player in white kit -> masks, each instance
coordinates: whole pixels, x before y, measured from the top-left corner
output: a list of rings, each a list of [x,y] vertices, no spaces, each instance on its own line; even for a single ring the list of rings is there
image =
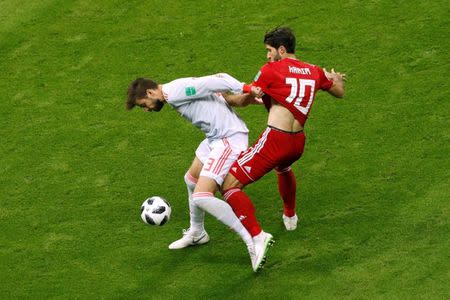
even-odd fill
[[[245,124],[230,106],[244,106],[251,103],[258,103],[254,97],[261,97],[262,93],[260,89],[240,82],[227,74],[222,73],[214,75],[194,78],[181,78],[165,84],[159,84],[150,79],[138,78],[130,85],[128,92],[127,109],[131,109],[136,105],[147,111],[160,111],[164,103],[168,103],[182,116],[204,132],[206,137],[197,148],[194,159],[184,178],[186,183],[189,197],[190,221],[190,228],[183,231],[183,237],[169,245],[169,249],[179,249],[194,245],[206,244],[209,240],[209,236],[204,228],[204,211],[209,213],[239,234],[247,246],[251,258],[253,270],[258,271],[255,261],[261,261],[255,255],[252,238],[236,216],[232,209],[226,202],[214,197],[214,194],[222,184],[232,164],[242,151],[246,150],[248,145],[248,130]]]

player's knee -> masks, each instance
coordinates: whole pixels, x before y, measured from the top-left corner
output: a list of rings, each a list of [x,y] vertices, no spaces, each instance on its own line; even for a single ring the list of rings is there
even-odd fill
[[[198,179],[194,177],[188,172],[186,172],[186,174],[184,176],[184,180],[186,184],[187,185],[191,186],[195,186],[198,180]]]
[[[232,194],[236,193],[234,192],[239,192],[242,190],[238,188],[230,188],[228,189],[222,189],[221,191],[222,197],[223,195],[224,200],[228,202],[228,201]]]
[[[275,169],[277,174],[280,175],[282,174],[291,172],[292,170],[291,166],[287,166],[289,167],[283,167],[285,168],[281,167],[283,168],[277,167]]]
[[[194,190],[194,194],[204,194],[209,193],[213,195],[218,189],[218,185],[215,179],[208,177],[204,176],[200,176]]]
[[[209,201],[207,200],[214,197],[214,194],[210,192],[196,192],[192,194],[192,203],[197,206],[201,208],[205,201]]]

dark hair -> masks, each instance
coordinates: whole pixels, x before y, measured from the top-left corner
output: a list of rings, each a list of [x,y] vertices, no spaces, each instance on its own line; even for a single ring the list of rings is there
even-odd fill
[[[150,79],[144,78],[138,78],[132,82],[128,88],[128,97],[126,103],[126,110],[130,110],[135,107],[136,103],[136,100],[148,97],[146,93],[147,89],[157,89],[158,87],[158,83]]]
[[[264,43],[270,46],[278,49],[280,46],[284,46],[288,53],[295,53],[296,41],[295,34],[290,28],[286,27],[278,27],[266,33],[264,37]]]

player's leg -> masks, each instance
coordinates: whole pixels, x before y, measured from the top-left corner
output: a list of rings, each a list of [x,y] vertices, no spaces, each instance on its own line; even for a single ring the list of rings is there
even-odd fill
[[[280,162],[276,168],[278,179],[278,186],[280,195],[283,201],[284,209],[282,219],[286,229],[290,231],[296,229],[298,221],[298,217],[296,213],[296,179],[291,167],[292,164],[300,158],[304,150],[305,140],[305,136],[303,132],[299,132],[295,133],[284,133],[286,134],[279,133],[280,137],[283,141],[283,144],[289,145],[285,154],[280,158]]]
[[[232,165],[229,173],[226,177],[222,188],[222,192],[227,202],[228,202],[249,232],[254,237],[263,231],[256,218],[254,205],[246,193],[242,191],[243,187],[256,181],[275,167],[276,163],[270,159],[270,150],[271,144],[275,142],[269,136],[271,129],[267,128],[261,135],[256,143],[252,147],[241,153],[238,159]]]
[[[231,165],[238,155],[238,153],[229,143],[226,138],[225,140],[217,140],[207,144],[209,153],[206,159],[202,153],[200,146],[196,152],[197,157],[204,158],[200,175],[195,187],[191,203],[192,211],[197,211],[200,209],[209,213],[214,216],[220,221],[234,230],[239,234],[246,244],[253,246],[251,237],[239,221],[229,205],[225,202],[213,196],[218,189],[218,185],[222,184],[223,180]],[[202,244],[209,241],[209,237],[205,231],[196,230],[192,227],[185,232],[183,238],[171,244],[169,248],[174,249],[178,249],[193,245]],[[247,134],[242,137],[235,137],[236,143],[244,143],[244,148],[247,144]]]
[[[256,212],[255,208],[251,200],[246,193],[242,191],[244,185],[230,172],[226,177],[223,186],[223,196],[224,198],[232,208],[236,215],[244,226],[248,231],[252,237],[258,235],[262,230],[256,218],[255,212]]]
[[[252,245],[252,238],[248,232],[236,216],[229,204],[224,201],[217,198],[214,195],[218,188],[217,184],[215,180],[205,176],[200,176],[200,177],[193,194],[193,200],[194,204],[210,214],[237,233],[247,245]]]
[[[214,216],[220,221],[238,233],[247,245],[251,242],[251,238],[247,231],[240,222],[229,205],[224,201],[214,197],[214,194],[222,184],[225,177],[228,172],[230,167],[239,155],[239,153],[247,147],[248,143],[248,134],[236,134],[227,138],[214,140],[209,143],[211,151],[206,159],[193,195],[193,198],[196,205]]]
[[[190,217],[190,228],[186,230],[183,229],[183,236],[181,239],[177,240],[169,245],[169,249],[179,249],[194,245],[203,244],[209,241],[209,237],[204,229],[204,218],[205,212],[193,203],[192,194],[193,194],[201,171],[203,167],[203,163],[207,158],[211,150],[209,147],[207,138],[201,142],[196,150],[194,159],[189,169],[185,174],[184,179],[187,187]]]
[[[286,167],[279,167],[275,168],[277,173],[278,182],[278,186],[279,192],[283,202],[284,211],[282,216],[283,222],[287,230],[295,230],[297,226],[298,218],[296,214],[296,179],[294,174],[290,166]]]
[[[254,246],[254,257],[252,260],[252,266],[254,271],[256,272],[264,266],[266,259],[267,250],[274,242],[272,235],[262,230],[256,218],[255,208],[252,202],[246,193],[242,191],[244,184],[242,183],[230,172],[226,178],[223,187],[223,194],[225,199],[232,208],[234,212],[239,218],[244,227],[248,230],[252,238]],[[237,161],[232,165],[232,169],[238,166]],[[242,181],[248,185],[249,182]],[[241,181],[244,177],[240,177]]]
[[[257,180],[274,168],[276,164],[270,158],[271,139],[269,137],[270,129],[268,128],[260,137],[256,143],[250,148],[243,152],[230,168],[230,172],[225,179],[223,186],[223,195],[241,221],[244,226],[252,236],[255,247],[255,260],[253,266],[254,272],[262,268],[265,262],[268,247],[274,243],[272,235],[263,231],[256,218],[255,209],[252,202],[246,193],[242,191],[243,187]]]
[[[218,187],[222,185],[223,181],[231,166],[242,151],[246,149],[248,145],[248,134],[237,134],[221,140],[217,140],[211,143],[213,149],[201,173],[200,178],[195,190],[194,197],[197,205],[208,212],[240,235],[241,239],[245,242],[252,264],[253,270],[256,261],[254,244],[251,236],[236,216],[231,207],[225,202],[214,197],[214,192],[216,192]]]
[[[204,215],[205,215],[204,211],[199,208],[193,203],[192,194],[193,194],[203,165],[199,158],[195,157],[189,169],[186,173],[184,177],[185,182],[187,187],[189,199],[190,223],[190,230],[200,233],[204,231]]]

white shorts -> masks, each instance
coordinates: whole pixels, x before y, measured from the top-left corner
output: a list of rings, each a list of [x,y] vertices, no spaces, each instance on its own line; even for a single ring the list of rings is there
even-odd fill
[[[238,157],[241,152],[246,150],[248,146],[248,134],[244,133],[238,133],[226,138],[211,140],[206,139],[202,141],[195,152],[196,157],[202,162],[203,166],[199,176],[204,176],[215,180],[220,187],[222,185],[225,177],[228,173],[231,166]]]

